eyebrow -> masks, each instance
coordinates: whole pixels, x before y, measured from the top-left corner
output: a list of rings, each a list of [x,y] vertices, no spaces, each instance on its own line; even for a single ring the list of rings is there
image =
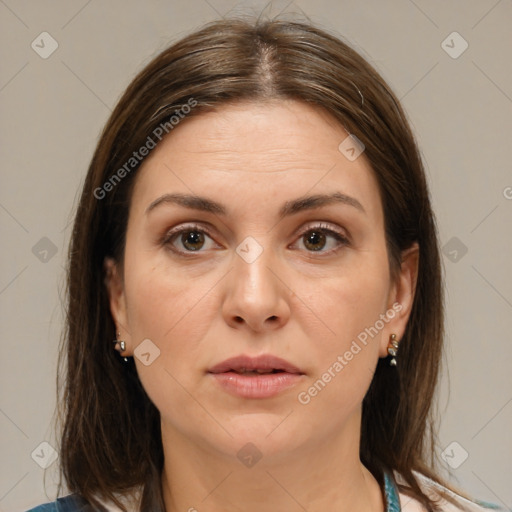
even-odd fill
[[[366,213],[365,209],[357,199],[339,192],[329,194],[318,194],[297,199],[285,202],[279,212],[280,218],[296,214],[302,211],[315,209],[332,204],[344,204],[355,208],[363,213]],[[222,204],[208,198],[189,194],[174,193],[172,194],[165,194],[155,200],[149,205],[145,211],[146,215],[160,205],[165,204],[176,204],[191,209],[217,214],[223,216],[227,214],[227,209]]]

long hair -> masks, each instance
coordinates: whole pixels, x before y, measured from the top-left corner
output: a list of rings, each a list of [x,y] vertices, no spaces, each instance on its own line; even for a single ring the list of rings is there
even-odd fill
[[[229,20],[213,22],[165,49],[136,76],[122,96],[103,130],[88,170],[76,214],[69,251],[67,282],[67,319],[59,358],[62,374],[59,378],[62,429],[61,442],[61,477],[70,489],[99,507],[98,496],[110,499],[125,510],[117,498],[135,488],[142,489],[142,511],[164,510],[160,480],[163,463],[159,413],[146,394],[138,378],[133,360],[124,364],[110,342],[116,338],[115,327],[109,308],[103,263],[106,256],[112,257],[122,266],[129,207],[134,178],[140,165],[126,166],[134,154],[162,124],[171,128],[170,117],[195,102],[188,116],[220,108],[228,102],[291,99],[308,103],[327,112],[365,145],[364,157],[368,160],[377,179],[382,202],[391,275],[395,278],[401,263],[401,252],[418,241],[420,254],[417,287],[410,318],[400,346],[400,365],[391,369],[381,358],[363,404],[360,453],[361,460],[382,484],[382,469],[398,471],[406,481],[399,488],[422,502],[429,512],[437,509],[435,503],[420,490],[415,471],[442,483],[433,469],[434,432],[433,405],[442,351],[443,329],[442,278],[436,228],[421,158],[408,122],[398,100],[378,72],[355,51],[338,38],[305,22]]]

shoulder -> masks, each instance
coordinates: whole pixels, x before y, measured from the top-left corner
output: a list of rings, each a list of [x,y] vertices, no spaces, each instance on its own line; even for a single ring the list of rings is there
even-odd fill
[[[499,512],[512,512],[510,509],[502,508],[496,505],[474,500],[474,501],[468,499],[443,486],[423,475],[416,472],[415,475],[422,490],[439,504],[443,512],[488,512],[492,511]],[[403,493],[399,493],[401,509],[404,512],[425,512],[425,510],[418,501],[410,497]],[[395,473],[396,481],[401,482],[400,476]],[[447,495],[452,499],[454,503],[446,499],[443,495]]]
[[[70,495],[68,496],[59,498],[55,501],[37,506],[27,511],[28,512],[88,512],[93,510],[91,506],[82,498],[77,495]]]
[[[52,502],[40,505],[27,511],[28,512],[100,512],[100,509],[91,505],[83,498],[75,494],[73,494],[68,496],[62,497]],[[108,503],[102,502],[102,507],[101,512],[122,512],[119,508],[112,503]]]

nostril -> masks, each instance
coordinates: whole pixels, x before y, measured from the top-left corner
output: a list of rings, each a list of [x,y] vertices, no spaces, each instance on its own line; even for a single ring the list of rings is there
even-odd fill
[[[240,316],[236,316],[235,319],[236,322],[238,323],[242,323],[243,321],[243,320]]]

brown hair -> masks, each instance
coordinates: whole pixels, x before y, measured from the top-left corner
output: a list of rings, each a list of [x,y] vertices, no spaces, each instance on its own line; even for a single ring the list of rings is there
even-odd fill
[[[328,112],[366,145],[364,154],[375,172],[382,198],[390,263],[393,273],[401,266],[401,252],[417,241],[420,249],[418,282],[412,311],[400,348],[400,365],[394,369],[381,359],[363,404],[360,457],[382,486],[382,470],[397,470],[407,483],[400,488],[422,502],[429,511],[436,510],[435,504],[421,491],[413,470],[442,483],[431,468],[434,462],[434,429],[432,407],[442,351],[443,327],[442,278],[435,224],[423,167],[418,150],[401,105],[379,74],[357,53],[338,38],[305,22],[224,20],[213,23],[175,43],[152,60],[129,85],[106,124],[89,167],[77,211],[69,250],[67,322],[62,342],[60,362],[66,370],[62,396],[61,479],[65,479],[69,488],[99,507],[96,495],[116,501],[116,494],[128,493],[134,487],[142,488],[142,511],[164,510],[160,480],[163,463],[159,413],[140,384],[132,359],[126,365],[114,350],[111,340],[117,338],[105,288],[104,259],[109,255],[122,265],[130,198],[137,165],[99,200],[96,193],[132,156],[160,124],[193,99],[197,103],[189,116],[220,107],[227,102],[288,98],[306,102]]]

